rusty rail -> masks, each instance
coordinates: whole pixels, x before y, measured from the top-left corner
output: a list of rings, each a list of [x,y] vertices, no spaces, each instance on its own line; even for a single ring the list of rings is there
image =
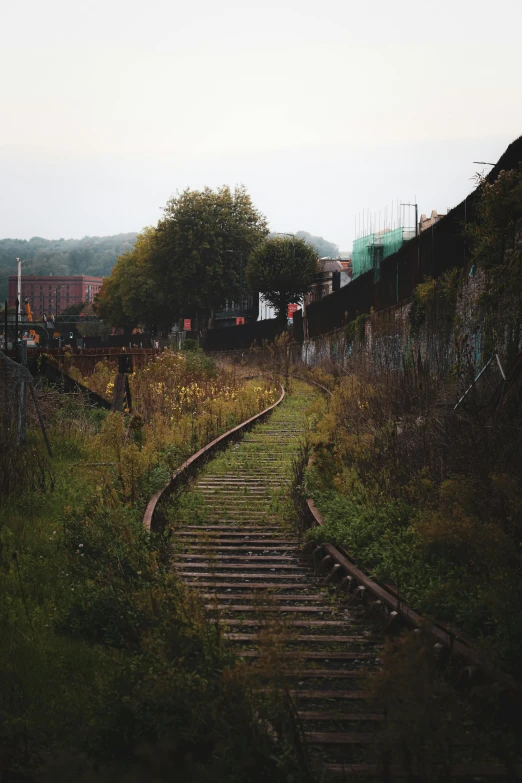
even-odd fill
[[[338,571],[339,567],[345,575],[344,585],[349,592],[358,592],[365,601],[372,597],[373,601],[385,611],[389,624],[399,621],[409,628],[417,629],[421,628],[431,636],[436,645],[440,645],[458,659],[462,660],[479,670],[489,679],[495,680],[508,689],[521,695],[522,689],[512,676],[506,673],[479,655],[472,645],[474,640],[455,627],[449,628],[436,622],[430,622],[406,604],[397,593],[373,580],[365,571],[358,567],[348,551],[343,547],[325,543],[316,545],[310,554],[315,559],[329,557]],[[308,513],[308,520],[312,526],[322,526],[324,521],[313,500],[309,498],[306,502]]]
[[[365,600],[371,595],[374,602],[387,613],[388,624],[394,624],[398,621],[410,628],[417,629],[421,628],[430,635],[437,645],[442,645],[450,654],[481,671],[488,678],[494,680],[510,690],[522,696],[522,686],[511,676],[478,654],[474,648],[475,640],[454,625],[446,625],[438,621],[430,622],[406,604],[391,586],[379,584],[368,575],[367,571],[359,568],[350,553],[343,547],[325,543],[316,545],[312,552],[312,557],[316,560],[319,555],[330,558],[336,573],[340,570],[345,574],[344,586],[351,592],[358,591]],[[308,521],[311,527],[324,525],[324,521],[312,498],[306,500]],[[320,384],[300,376],[294,376],[321,389],[325,393],[331,396],[332,392]],[[308,468],[313,460],[313,454],[308,462]]]
[[[283,401],[285,394],[284,389],[281,385],[281,394],[278,400],[267,408],[216,438],[186,460],[172,475],[168,482],[163,488],[152,495],[146,508],[142,523],[149,532],[161,532],[166,522],[161,512],[161,504],[183,483],[217,450],[227,445],[233,439],[247,431],[251,427],[264,419]]]
[[[291,377],[301,380],[306,383],[310,384],[318,388],[324,393],[331,397],[333,393],[328,388],[321,384],[315,381],[300,375],[293,373]]]

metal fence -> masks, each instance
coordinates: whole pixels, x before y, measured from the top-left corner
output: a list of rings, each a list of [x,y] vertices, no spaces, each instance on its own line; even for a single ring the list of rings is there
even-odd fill
[[[27,368],[21,364],[17,363],[0,351],[0,433],[3,449],[13,447],[25,442],[26,438],[27,391],[34,381],[33,377]]]

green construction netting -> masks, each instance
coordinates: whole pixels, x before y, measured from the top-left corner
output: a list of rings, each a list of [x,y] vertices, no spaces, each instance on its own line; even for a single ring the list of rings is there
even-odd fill
[[[353,247],[352,264],[352,274],[354,278],[372,269],[377,268],[381,261],[385,258],[399,250],[405,240],[411,238],[412,232],[402,228],[371,234],[354,241]]]

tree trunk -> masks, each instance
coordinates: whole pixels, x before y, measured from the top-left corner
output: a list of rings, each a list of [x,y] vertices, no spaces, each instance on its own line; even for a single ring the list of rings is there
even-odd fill
[[[277,316],[279,323],[280,321],[281,332],[286,331],[288,325],[287,314],[288,302],[288,298],[283,296],[279,299],[277,311],[278,310]]]

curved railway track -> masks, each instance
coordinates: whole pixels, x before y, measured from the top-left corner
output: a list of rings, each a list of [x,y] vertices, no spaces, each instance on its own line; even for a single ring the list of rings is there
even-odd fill
[[[179,546],[174,563],[184,581],[199,589],[210,616],[218,617],[226,636],[241,658],[252,661],[259,657],[260,632],[268,626],[278,629],[284,671],[312,761],[335,772],[360,766],[367,758],[366,748],[375,734],[371,730],[383,717],[375,713],[368,698],[364,677],[378,666],[383,637],[365,616],[362,606],[334,598],[301,553],[301,541],[285,519],[285,498],[291,475],[292,462],[304,431],[305,411],[316,395],[301,383],[295,393],[274,411],[270,419],[247,434],[244,439],[210,462],[195,481],[178,516],[175,536]]]
[[[295,390],[265,421],[209,462],[182,497],[176,509],[174,566],[184,581],[199,591],[210,618],[222,625],[224,635],[239,657],[255,665],[263,654],[265,633],[275,635],[279,651],[279,676],[285,681],[292,698],[312,766],[323,779],[391,779],[381,777],[379,762],[379,737],[384,718],[374,707],[368,689],[367,676],[379,669],[384,638],[381,626],[373,622],[364,606],[350,595],[329,590],[324,577],[317,573],[302,553],[302,542],[289,521],[288,494],[293,462],[305,429],[306,411],[318,394],[303,382],[294,382]],[[453,771],[456,777],[472,780],[491,779],[507,780],[495,767],[474,767]],[[259,682],[260,692],[270,683]]]

